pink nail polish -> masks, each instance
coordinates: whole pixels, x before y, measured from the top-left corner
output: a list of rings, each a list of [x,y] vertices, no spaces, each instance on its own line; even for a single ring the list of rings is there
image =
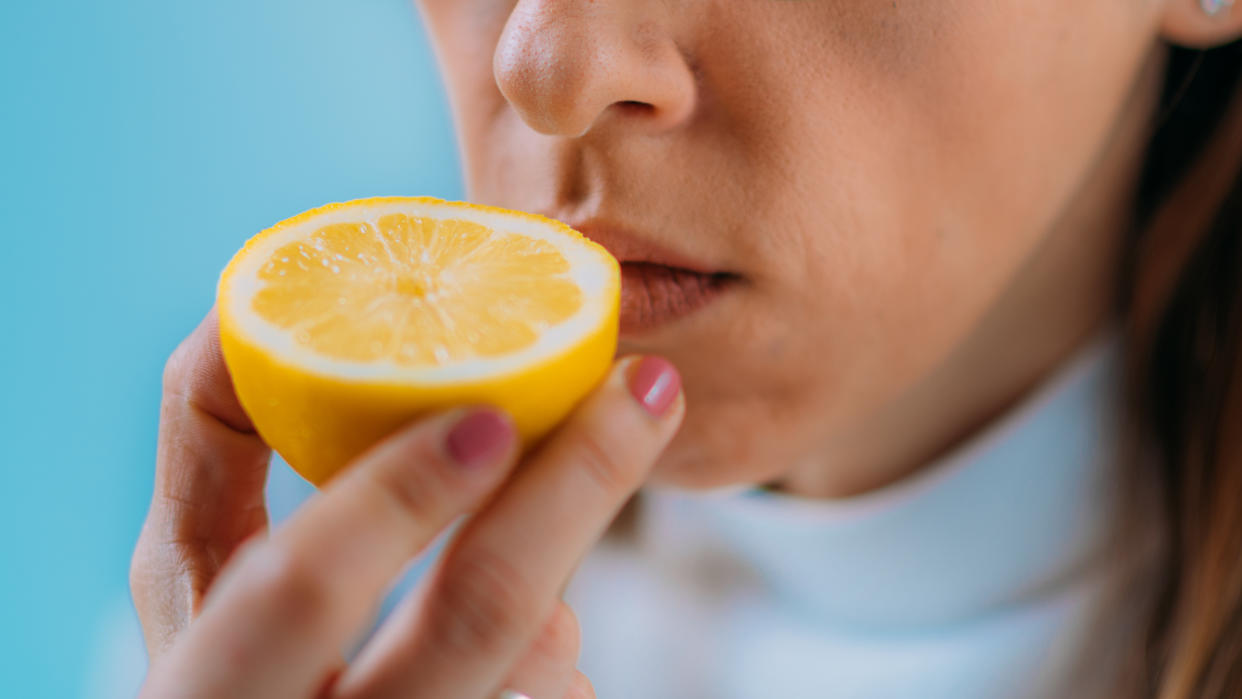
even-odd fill
[[[632,370],[629,380],[629,387],[633,395],[652,416],[661,417],[665,415],[673,404],[681,391],[681,380],[678,372],[671,363],[661,357],[650,356],[640,359]]]
[[[515,429],[507,418],[493,410],[482,409],[471,413],[462,419],[452,428],[447,437],[446,444],[449,454],[461,465],[468,468],[480,468],[493,464],[509,450],[516,437]]]

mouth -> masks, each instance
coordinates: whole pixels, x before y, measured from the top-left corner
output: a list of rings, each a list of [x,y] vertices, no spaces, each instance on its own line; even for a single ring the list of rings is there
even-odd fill
[[[633,335],[665,325],[692,314],[709,304],[723,293],[737,277],[724,273],[706,274],[685,269],[644,262],[622,262],[622,286],[620,316],[621,334]]]
[[[620,331],[623,336],[634,336],[675,322],[704,309],[742,279],[735,273],[714,269],[712,265],[649,242],[618,227],[588,222],[573,227],[587,237],[603,246],[621,263],[622,283],[620,318]]]

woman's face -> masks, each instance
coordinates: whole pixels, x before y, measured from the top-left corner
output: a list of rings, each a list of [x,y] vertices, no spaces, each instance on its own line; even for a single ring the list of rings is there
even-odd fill
[[[656,480],[693,487],[769,481],[794,466],[822,460],[832,470],[833,444],[847,442],[926,379],[960,348],[1084,189],[1122,120],[1134,117],[1134,86],[1155,52],[1159,2],[1120,0],[419,0],[445,75],[463,151],[469,197],[479,202],[539,212],[578,226],[626,262],[622,352],[660,353],[674,361],[685,376],[688,410],[684,429],[660,466]]]

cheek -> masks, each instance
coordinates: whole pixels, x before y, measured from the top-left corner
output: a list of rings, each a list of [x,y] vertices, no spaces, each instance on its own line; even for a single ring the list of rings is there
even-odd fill
[[[887,350],[877,355],[839,359],[891,367],[896,358],[918,348],[913,361],[928,363],[959,339],[1013,277],[1071,201],[1103,147],[1150,48],[1153,20],[1149,4],[1126,0],[1021,2],[900,0],[811,7],[780,34],[786,45],[818,48],[797,60],[766,61],[761,50],[746,58],[765,67],[763,100],[753,103],[753,161],[796,173],[769,180],[796,184],[768,190],[764,216],[788,224],[772,227],[783,255],[776,281],[788,279],[788,293],[805,297],[816,318],[841,334],[832,344],[869,335]],[[833,27],[828,40],[815,41],[812,28]],[[746,97],[734,94],[723,101],[745,103]]]
[[[928,254],[920,268],[949,282],[964,275],[989,278],[991,287],[1008,277],[1069,204],[1108,141],[1150,48],[1150,18],[1143,10],[1153,4],[1119,0],[1090,2],[1056,0],[1040,3],[980,3],[953,20],[950,41],[931,46],[922,70],[894,81],[888,137],[895,146],[882,161],[872,161],[877,176],[902,185],[898,193],[907,213],[891,210],[886,218],[906,233],[905,242]]]
[[[454,128],[462,146],[463,168],[468,190],[476,191],[475,181],[482,175],[504,164],[497,162],[496,150],[488,146],[495,142],[494,123],[507,109],[507,104],[496,86],[493,70],[493,57],[514,3],[509,1],[441,0],[418,0],[420,15],[435,52],[454,119]]]
[[[863,419],[928,374],[965,338],[1070,204],[1105,145],[1151,46],[1154,21],[1148,3],[1114,0],[1095,2],[901,2],[889,3],[841,3],[830,20],[819,7],[767,36],[703,54],[704,73],[724,115],[718,139],[729,139],[746,168],[745,212],[733,211],[763,222],[763,241],[742,243],[768,264],[750,295],[750,308],[736,317],[756,318],[752,335],[763,343],[728,340],[747,349],[745,364],[761,377],[731,366],[740,389],[700,402],[700,414],[691,414],[685,452],[709,450],[708,463],[733,465],[739,480],[755,480]],[[816,52],[790,58],[787,46],[817,47]],[[835,26],[827,42],[807,28]],[[733,18],[739,27],[759,20],[739,11]],[[755,76],[749,84],[729,80],[739,73]]]

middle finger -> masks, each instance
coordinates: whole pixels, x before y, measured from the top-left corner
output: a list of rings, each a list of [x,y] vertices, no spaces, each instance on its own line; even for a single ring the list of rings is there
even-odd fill
[[[665,359],[650,357],[620,361],[601,387],[577,409],[569,421],[520,468],[517,477],[463,531],[435,572],[420,612],[407,625],[383,635],[383,642],[368,648],[339,686],[342,696],[359,697],[417,696],[471,699],[491,696],[527,649],[558,600],[559,592],[575,567],[641,483],[679,425],[685,408],[677,372]]]

